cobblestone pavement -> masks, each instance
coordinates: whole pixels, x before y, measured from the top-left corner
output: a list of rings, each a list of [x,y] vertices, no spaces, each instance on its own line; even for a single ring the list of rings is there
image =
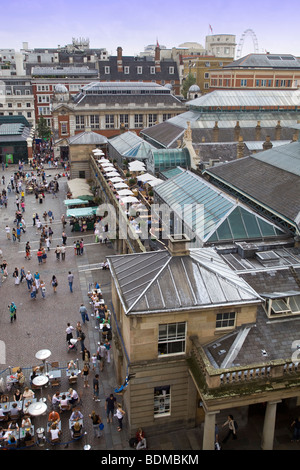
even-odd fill
[[[32,366],[41,364],[35,357],[36,352],[42,349],[48,349],[52,352],[48,362],[58,361],[62,370],[62,381],[59,391],[66,391],[69,387],[64,369],[70,359],[78,359],[82,365],[80,350],[68,353],[65,340],[65,331],[68,321],[74,326],[80,320],[79,307],[83,302],[90,312],[89,300],[87,296],[89,285],[97,281],[101,284],[106,304],[110,307],[111,300],[110,275],[109,271],[98,270],[98,263],[103,262],[107,255],[113,254],[113,248],[104,244],[96,244],[91,232],[83,234],[71,232],[69,224],[66,228],[67,240],[66,260],[56,261],[54,250],[57,244],[61,245],[62,224],[59,217],[65,213],[64,200],[66,196],[67,180],[63,177],[58,179],[60,188],[56,198],[47,193],[42,204],[37,203],[34,195],[25,195],[25,209],[26,233],[22,233],[20,242],[6,239],[5,225],[13,226],[15,210],[15,193],[9,194],[8,209],[0,208],[0,247],[8,264],[8,277],[0,288],[0,340],[4,341],[6,348],[6,360],[0,357],[0,370],[4,378],[9,374],[8,367],[21,366],[28,377]],[[130,450],[126,416],[124,420],[124,428],[122,432],[117,432],[117,422],[107,424],[104,410],[105,398],[121,384],[116,384],[112,363],[106,364],[103,372],[91,371],[89,382],[90,388],[84,388],[82,378],[78,378],[78,384],[74,387],[82,396],[81,409],[84,415],[84,437],[80,440],[72,443],[68,427],[69,411],[62,414],[62,439],[60,444],[53,447],[47,440],[44,449],[66,450],[82,450],[86,444],[90,445],[92,450],[111,451],[126,451]],[[164,434],[162,429],[156,436],[151,436],[148,440],[149,449],[153,451],[201,451],[203,428],[199,428]],[[38,264],[37,253],[39,238],[32,223],[32,215],[37,211],[42,221],[42,213],[50,209],[54,212],[52,245],[45,264]],[[12,275],[15,267],[22,267],[34,274],[37,270],[46,284],[46,298],[42,300],[40,293],[35,301],[31,299],[25,281],[19,285],[15,285]],[[257,426],[257,420],[252,420],[245,430],[240,429],[239,449],[260,449],[261,436]],[[290,443],[290,433],[285,410],[283,414],[283,424],[277,432],[274,449],[296,449],[300,444]],[[90,322],[84,326],[86,337],[85,344],[92,355],[96,351],[99,335],[94,318],[90,315]],[[105,423],[102,438],[94,438],[91,421],[88,416],[93,409],[100,415]],[[95,372],[100,374],[100,402],[93,401],[92,379]],[[84,239],[85,246],[83,256],[75,256],[73,244],[79,237]],[[7,306],[13,300],[17,306],[17,320],[11,324]],[[48,414],[51,408],[48,398],[57,390],[49,386],[42,391],[43,398],[47,398]],[[46,429],[47,415],[34,418],[35,431],[39,426]],[[68,270],[74,274],[73,294],[70,292],[67,279]],[[25,245],[28,240],[31,244],[32,256],[30,260],[25,260]],[[50,282],[53,274],[57,275],[58,283],[57,293],[53,292]],[[226,449],[237,448],[236,442],[227,442]],[[12,171],[5,170],[4,174],[7,182]],[[46,169],[46,175],[54,175],[57,171]],[[122,396],[117,396],[118,401],[122,401]],[[36,397],[40,398],[39,390]]]

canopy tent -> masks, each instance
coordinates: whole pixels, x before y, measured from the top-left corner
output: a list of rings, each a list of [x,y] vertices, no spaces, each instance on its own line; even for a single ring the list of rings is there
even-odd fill
[[[68,206],[81,205],[85,205],[89,203],[89,201],[88,200],[84,200],[79,198],[75,199],[68,199],[64,201],[65,206],[70,207]]]
[[[98,163],[102,164],[103,163],[110,163],[110,161],[109,160],[105,158],[102,158],[97,160],[98,162]]]
[[[95,154],[93,155],[105,155],[103,151],[101,149],[97,148],[95,149],[94,149],[91,151]]]
[[[164,182],[164,180],[157,178],[155,179],[154,179],[147,181],[147,185],[148,184],[153,187],[159,184]]]
[[[128,165],[128,169],[131,171],[145,171],[146,168],[144,163],[140,161],[136,160],[137,161],[130,162]]]
[[[113,183],[113,186],[118,189],[119,187],[119,189],[122,188],[128,188],[128,185],[126,183],[122,182],[116,182],[118,183]]]
[[[144,173],[146,174],[140,175],[137,177],[138,181],[147,182],[154,179],[158,179],[155,176],[148,173]]]
[[[110,165],[108,166],[102,167],[103,171],[108,173],[109,172],[113,170],[116,171],[115,167]]]
[[[113,183],[121,182],[125,181],[119,176],[114,176],[116,177],[112,177],[108,180],[111,181]]]
[[[82,208],[68,209],[67,212],[67,217],[76,217],[74,218],[83,217],[87,217],[95,215],[97,210],[97,207],[84,207]]]
[[[126,203],[135,203],[140,201],[135,197],[133,196],[126,196],[122,198],[120,198],[120,201],[125,204]]]
[[[102,162],[100,163],[102,167],[103,168],[107,167],[111,167],[115,168],[113,164],[114,163],[112,163],[108,161],[106,162]]]
[[[122,189],[119,191],[117,191],[117,194],[120,196],[133,196],[133,192],[131,190],[127,189]]]
[[[109,173],[108,173],[104,176],[109,177],[117,177],[121,175],[117,172],[115,171],[114,171]]]
[[[68,188],[73,197],[73,199],[78,198],[78,199],[91,200],[95,197],[94,196],[91,190],[89,185],[86,181],[85,179],[77,178],[70,180],[67,182],[68,186]]]

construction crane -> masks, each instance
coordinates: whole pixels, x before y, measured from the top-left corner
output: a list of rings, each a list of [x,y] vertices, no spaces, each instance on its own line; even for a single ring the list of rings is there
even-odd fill
[[[240,41],[238,45],[236,59],[238,59],[241,57],[242,53],[242,51],[245,39],[247,36],[251,36],[253,41],[254,49],[254,53],[259,53],[258,43],[257,38],[255,33],[252,29],[248,29],[244,31],[241,37]]]

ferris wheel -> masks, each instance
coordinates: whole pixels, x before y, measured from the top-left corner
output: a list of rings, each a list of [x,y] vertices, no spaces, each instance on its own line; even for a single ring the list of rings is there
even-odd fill
[[[255,33],[252,29],[248,29],[244,31],[239,42],[237,52],[236,59],[238,59],[241,57],[242,53],[243,46],[245,41],[245,39],[247,36],[251,36],[252,38],[254,49],[254,53],[259,53],[258,43],[257,38]]]

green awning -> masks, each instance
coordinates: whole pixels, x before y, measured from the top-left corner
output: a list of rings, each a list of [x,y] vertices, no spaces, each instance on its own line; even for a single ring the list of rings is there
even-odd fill
[[[67,217],[76,217],[74,218],[83,217],[87,217],[95,215],[97,210],[97,207],[85,207],[81,208],[67,209]]]
[[[75,199],[68,199],[64,201],[65,206],[70,207],[70,206],[81,205],[85,205],[89,203],[89,201],[87,200],[85,200],[77,198]]]

